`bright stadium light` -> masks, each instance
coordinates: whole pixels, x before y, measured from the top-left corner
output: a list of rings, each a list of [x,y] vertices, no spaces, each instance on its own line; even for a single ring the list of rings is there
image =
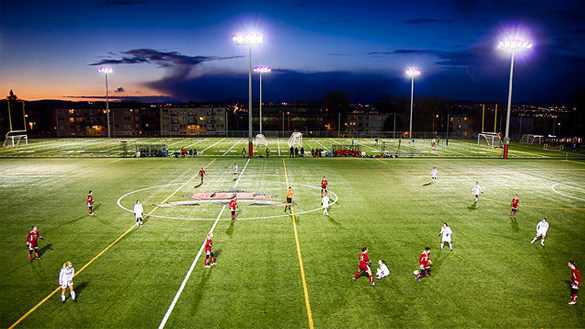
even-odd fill
[[[413,106],[413,101],[414,81],[414,77],[419,75],[421,74],[421,70],[416,68],[410,68],[406,70],[406,72],[407,76],[411,77],[411,96],[410,117],[409,134],[409,138],[413,138],[412,131],[412,126]]]
[[[252,128],[252,70],[251,47],[255,45],[264,45],[264,38],[262,34],[258,33],[250,33],[242,34],[232,35],[232,39],[236,45],[244,45],[249,46],[249,157],[253,156]]]
[[[108,81],[107,77],[109,73],[112,73],[112,69],[109,67],[100,67],[97,71],[105,74],[106,92],[106,102],[107,112],[106,110],[107,118],[107,130],[108,138],[110,138],[110,122],[109,117],[110,113],[109,106],[108,82]]]
[[[503,158],[506,159],[508,158],[509,141],[509,131],[511,108],[512,86],[515,51],[519,50],[532,49],[532,43],[526,40],[512,39],[507,39],[505,40],[501,40],[498,44],[498,48],[504,50],[508,50],[512,52],[509,85],[509,89],[507,109],[505,134],[503,144],[504,142],[504,147]]]
[[[262,134],[262,75],[270,72],[272,68],[265,66],[258,66],[253,68],[254,72],[256,72],[260,74],[260,96],[259,115],[259,134]]]

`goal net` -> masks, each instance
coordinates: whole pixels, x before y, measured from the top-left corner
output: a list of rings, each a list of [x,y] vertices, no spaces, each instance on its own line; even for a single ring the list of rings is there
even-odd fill
[[[264,146],[268,146],[268,143],[265,136],[262,134],[257,134],[256,137],[256,147]]]
[[[503,143],[499,135],[500,134],[486,133],[481,133],[479,134],[478,135],[478,145],[491,146],[489,147],[496,148],[503,148]]]
[[[293,132],[290,137],[288,141],[288,146],[291,147],[302,147],[302,134],[299,132]]]
[[[3,144],[4,147],[14,147],[20,145],[28,145],[28,136],[25,134],[19,134],[17,135],[12,135],[6,136],[6,138]]]
[[[521,137],[520,142],[520,143],[529,144],[536,144],[534,143],[540,144],[542,143],[543,135],[525,134]]]

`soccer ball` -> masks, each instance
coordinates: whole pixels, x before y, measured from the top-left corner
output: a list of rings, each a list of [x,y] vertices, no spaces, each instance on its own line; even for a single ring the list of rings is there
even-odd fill
[[[418,270],[414,270],[413,273],[415,276],[419,275],[420,272]]]

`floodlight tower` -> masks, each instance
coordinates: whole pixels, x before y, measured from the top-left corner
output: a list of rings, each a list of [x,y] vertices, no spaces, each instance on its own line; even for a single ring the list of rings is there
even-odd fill
[[[108,138],[110,138],[110,122],[109,117],[110,113],[109,106],[108,82],[107,75],[113,71],[110,67],[100,67],[97,71],[105,74],[106,95],[106,104],[107,110],[106,115],[107,113],[107,130]]]
[[[260,45],[264,44],[264,39],[261,33],[246,33],[242,34],[233,35],[232,38],[236,45],[245,45],[249,47],[249,110],[249,156],[252,157],[253,155],[252,126],[252,63],[251,54],[252,46],[256,45]]]
[[[509,130],[511,107],[512,87],[513,73],[515,52],[518,50],[528,49],[532,48],[532,43],[528,41],[524,40],[510,39],[505,40],[500,40],[497,48],[505,50],[510,50],[512,54],[511,57],[511,63],[509,85],[509,89],[507,109],[506,120],[506,126],[504,140],[504,147],[503,158],[508,159],[509,138]]]
[[[409,139],[412,138],[412,127],[413,107],[413,101],[414,81],[414,77],[419,75],[421,74],[421,70],[416,68],[410,68],[406,70],[406,72],[407,76],[411,77],[411,94],[410,115],[409,135]]]
[[[266,66],[258,66],[253,68],[254,72],[255,72],[259,73],[260,77],[260,96],[259,115],[259,133],[262,134],[262,75],[271,71],[271,68]]]

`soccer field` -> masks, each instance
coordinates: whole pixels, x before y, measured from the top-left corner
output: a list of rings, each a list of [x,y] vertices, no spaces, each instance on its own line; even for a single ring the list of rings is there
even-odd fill
[[[286,140],[269,139],[270,158],[246,159],[238,156],[247,139],[167,140],[170,149],[195,143],[204,155],[185,159],[113,157],[120,141],[84,140],[34,142],[22,148],[0,150],[1,272],[0,326],[22,328],[191,328],[333,328],[396,327],[585,328],[585,299],[568,306],[570,292],[568,260],[574,260],[581,271],[585,269],[585,160],[527,147],[513,147],[510,160],[499,159],[501,152],[466,141],[450,141],[450,146],[436,149],[418,144],[411,155],[397,158],[287,158]],[[365,274],[352,282],[361,248],[367,245],[374,273],[379,259],[387,261],[391,274],[371,287]],[[78,300],[61,303],[58,275],[64,261],[71,261],[77,273],[73,280]],[[42,259],[29,264],[25,238],[32,225],[36,225],[44,239],[38,243]],[[412,270],[418,269],[418,256],[427,247],[431,247],[432,275],[417,282]],[[214,230],[213,248],[218,265],[204,269],[205,252],[201,252],[208,231]],[[551,224],[544,247],[531,243],[537,223],[545,216]],[[441,250],[438,234],[444,221],[453,229],[453,251]],[[326,217],[321,209],[320,181],[326,175],[333,203]],[[131,208],[138,198],[148,215],[143,227],[136,229]],[[224,195],[240,194],[236,222],[232,222]],[[304,138],[307,150],[349,141]],[[294,190],[294,216],[283,211],[287,184]],[[516,221],[510,219],[510,202],[517,193],[521,202]],[[89,190],[94,190],[94,217],[87,214],[86,199]],[[477,180],[484,190],[476,206],[471,189]],[[106,149],[109,155],[102,157],[83,156],[80,151],[95,152]],[[202,166],[208,172],[202,185],[197,174]],[[438,168],[438,182],[431,183],[431,168]],[[239,178],[234,178],[233,163],[238,163]],[[369,139],[366,148],[381,149]],[[388,140],[388,149],[397,142]]]

